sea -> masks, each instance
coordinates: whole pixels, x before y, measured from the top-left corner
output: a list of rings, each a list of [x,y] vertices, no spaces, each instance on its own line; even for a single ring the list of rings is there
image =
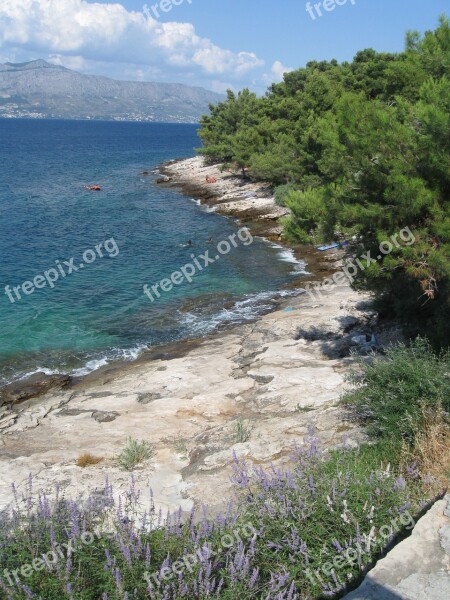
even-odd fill
[[[288,288],[292,278],[304,272],[305,265],[288,250],[259,238],[245,243],[236,236],[239,226],[234,220],[220,215],[177,190],[156,185],[161,163],[178,158],[192,157],[200,143],[195,125],[176,124],[0,119],[0,386],[38,372],[84,375],[112,362],[134,360],[148,349],[180,340],[203,337],[228,324],[250,321],[273,304],[274,298],[292,293]],[[195,259],[203,266],[205,252],[220,258],[197,270],[191,279],[170,287],[167,282],[152,299],[144,293],[144,285],[156,285]],[[236,244],[222,245],[223,254],[217,253],[217,244],[235,234]],[[101,191],[86,190],[86,186],[99,184]]]

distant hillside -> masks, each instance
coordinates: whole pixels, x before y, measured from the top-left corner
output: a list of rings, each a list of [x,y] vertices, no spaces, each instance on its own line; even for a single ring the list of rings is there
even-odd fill
[[[223,100],[223,96],[199,87],[176,84],[118,81],[105,77],[84,75],[60,66],[50,64],[42,59],[30,62],[17,64],[8,63],[0,65],[0,117],[17,118],[21,117],[44,118],[124,120],[178,122],[197,122],[202,114],[208,111],[208,105]]]

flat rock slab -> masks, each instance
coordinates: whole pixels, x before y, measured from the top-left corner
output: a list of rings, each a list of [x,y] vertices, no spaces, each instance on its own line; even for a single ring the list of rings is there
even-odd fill
[[[304,293],[288,299],[291,311],[278,310],[257,320],[212,337],[170,360],[153,360],[114,372],[105,383],[102,375],[97,380],[83,381],[18,406],[0,414],[0,510],[14,501],[11,485],[14,481],[20,494],[26,486],[29,474],[34,474],[34,488],[45,492],[51,500],[56,482],[68,497],[86,496],[93,489],[100,488],[106,476],[119,494],[129,485],[130,474],[119,470],[114,461],[130,437],[150,443],[156,454],[135,470],[136,485],[143,491],[153,488],[157,510],[190,510],[193,504],[204,502],[213,507],[229,498],[232,491],[230,480],[233,451],[264,467],[288,462],[295,443],[301,443],[312,425],[326,449],[365,438],[355,425],[346,421],[338,402],[345,385],[343,376],[353,359],[331,360],[323,354],[322,342],[298,339],[297,331],[315,326],[342,336],[349,323],[365,319],[358,307],[366,297],[344,286],[329,291],[319,304],[312,304]],[[76,466],[78,457],[86,452],[102,458],[102,462],[85,469]],[[238,419],[243,419],[250,436],[245,442],[237,434]]]
[[[7,405],[15,405],[46,393],[53,389],[61,389],[70,384],[72,378],[68,375],[47,375],[44,373],[36,373],[25,380],[15,382],[3,388],[0,393],[0,406]]]
[[[399,544],[383,559],[379,561],[371,571],[358,589],[345,596],[346,600],[450,600],[450,494],[442,500],[437,502],[430,510],[417,524],[411,536]]]

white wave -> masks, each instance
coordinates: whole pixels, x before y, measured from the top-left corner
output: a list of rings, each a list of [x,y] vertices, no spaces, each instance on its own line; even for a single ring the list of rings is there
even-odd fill
[[[16,381],[22,381],[34,375],[40,373],[38,374],[42,373],[48,376],[55,375],[63,374],[63,372],[59,370],[54,369],[54,370],[46,368],[47,367],[37,367],[35,370],[28,372],[24,374],[19,377],[13,379],[9,382]]]
[[[84,367],[79,368],[72,371],[71,375],[78,377],[79,376],[84,376],[89,374],[108,364],[108,360],[104,357],[105,358],[95,359],[87,362]]]
[[[282,290],[278,291],[261,292],[238,301],[230,309],[224,308],[212,315],[206,314],[197,314],[193,311],[186,313],[179,313],[181,324],[193,335],[205,335],[214,331],[219,327],[226,324],[236,324],[248,322],[254,320],[263,313],[269,311],[274,308],[274,299],[285,297],[301,295],[305,290]]]
[[[141,345],[134,348],[127,348],[123,349],[119,348],[114,348],[109,351],[108,354],[89,361],[82,367],[74,370],[71,373],[72,376],[81,377],[89,374],[112,362],[119,361],[124,361],[131,362],[137,359],[147,347],[146,345]]]
[[[280,261],[288,263],[294,265],[294,269],[292,272],[293,275],[304,274],[310,274],[307,270],[305,261],[297,259],[293,250],[285,247],[279,244],[273,242],[269,240],[262,239],[268,243],[273,249],[277,250],[277,255]]]

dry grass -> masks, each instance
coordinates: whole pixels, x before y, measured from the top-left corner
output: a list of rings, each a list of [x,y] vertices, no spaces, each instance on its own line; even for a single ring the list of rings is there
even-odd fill
[[[76,462],[76,466],[83,468],[90,466],[96,465],[103,461],[103,457],[101,457],[95,456],[88,452],[85,452],[79,456]]]
[[[423,409],[423,420],[420,429],[415,433],[413,450],[405,445],[403,451],[403,462],[411,464],[412,457],[417,462],[422,475],[430,475],[441,485],[447,488],[450,486],[450,429],[448,415],[442,410],[432,411]]]

